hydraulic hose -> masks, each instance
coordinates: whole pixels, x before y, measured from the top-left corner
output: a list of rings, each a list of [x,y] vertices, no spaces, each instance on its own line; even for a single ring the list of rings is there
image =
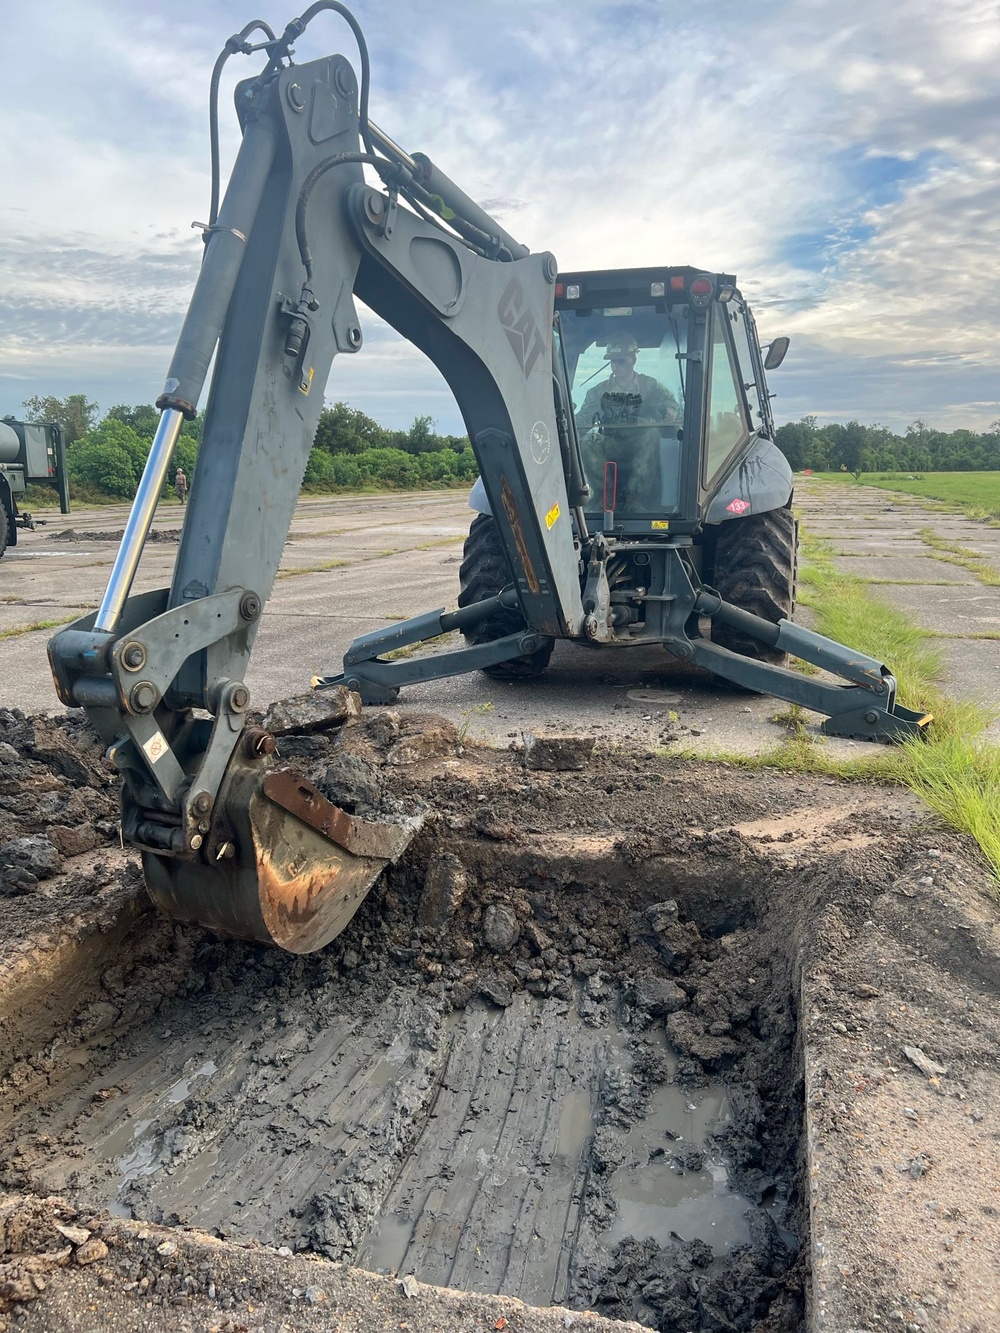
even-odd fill
[[[223,69],[230,56],[238,52],[249,54],[260,47],[250,46],[247,40],[251,33],[259,29],[264,32],[270,42],[276,41],[275,33],[265,21],[255,20],[246,25],[240,32],[229,39],[216,61],[211,75],[209,105],[211,169],[211,196],[208,227],[212,229],[217,223],[220,191],[220,171],[218,93]],[[211,232],[206,231],[204,239],[207,244]]]

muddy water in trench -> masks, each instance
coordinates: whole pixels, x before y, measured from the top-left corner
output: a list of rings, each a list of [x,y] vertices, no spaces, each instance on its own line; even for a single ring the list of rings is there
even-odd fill
[[[750,1238],[748,1215],[757,1205],[731,1190],[712,1134],[727,1121],[726,1096],[720,1084],[690,1090],[668,1084],[673,1060],[660,1035],[639,1037],[610,1022],[613,1006],[583,1019],[574,1003],[519,993],[504,1010],[477,999],[454,1015],[413,988],[395,984],[362,1015],[352,1015],[333,991],[256,999],[251,1020],[239,1015],[246,997],[215,995],[165,1005],[152,1024],[91,1048],[65,1049],[54,1083],[55,1099],[41,1113],[23,1112],[10,1137],[37,1143],[28,1178],[43,1192],[66,1190],[121,1215],[177,1222],[297,1249],[310,1248],[380,1271],[413,1273],[423,1281],[477,1291],[517,1295],[533,1304],[572,1302],[577,1269],[607,1266],[615,1245],[627,1236],[706,1241],[720,1258]]]

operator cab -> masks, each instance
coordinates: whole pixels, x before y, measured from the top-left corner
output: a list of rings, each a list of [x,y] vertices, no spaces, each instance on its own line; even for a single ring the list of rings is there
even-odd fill
[[[757,346],[751,316],[729,275],[711,275],[692,268],[623,270],[561,275],[556,288],[557,332],[565,362],[583,463],[591,493],[585,512],[592,527],[626,535],[692,531],[702,520],[709,500],[765,420],[765,408],[755,386],[764,380],[751,350]]]

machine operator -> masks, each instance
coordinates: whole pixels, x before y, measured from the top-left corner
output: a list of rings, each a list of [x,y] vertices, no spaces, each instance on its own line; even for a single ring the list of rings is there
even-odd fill
[[[675,396],[654,377],[635,371],[638,343],[632,334],[618,334],[609,339],[604,356],[612,374],[588,391],[576,420],[580,431],[584,465],[593,493],[600,496],[603,490],[605,502],[622,511],[642,511],[658,508],[661,488],[659,426],[680,422],[682,414]],[[610,496],[604,481],[608,462],[615,463],[614,497]]]

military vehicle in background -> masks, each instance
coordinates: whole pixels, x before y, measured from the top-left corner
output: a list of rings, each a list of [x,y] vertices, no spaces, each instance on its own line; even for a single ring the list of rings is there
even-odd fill
[[[28,484],[45,484],[53,486],[58,494],[61,513],[70,512],[68,481],[65,463],[65,435],[62,427],[55,423],[22,423],[9,416],[0,420],[0,501],[3,507],[3,519],[0,523],[0,557],[9,546],[17,545],[18,528],[33,530],[40,521],[22,506]]]

